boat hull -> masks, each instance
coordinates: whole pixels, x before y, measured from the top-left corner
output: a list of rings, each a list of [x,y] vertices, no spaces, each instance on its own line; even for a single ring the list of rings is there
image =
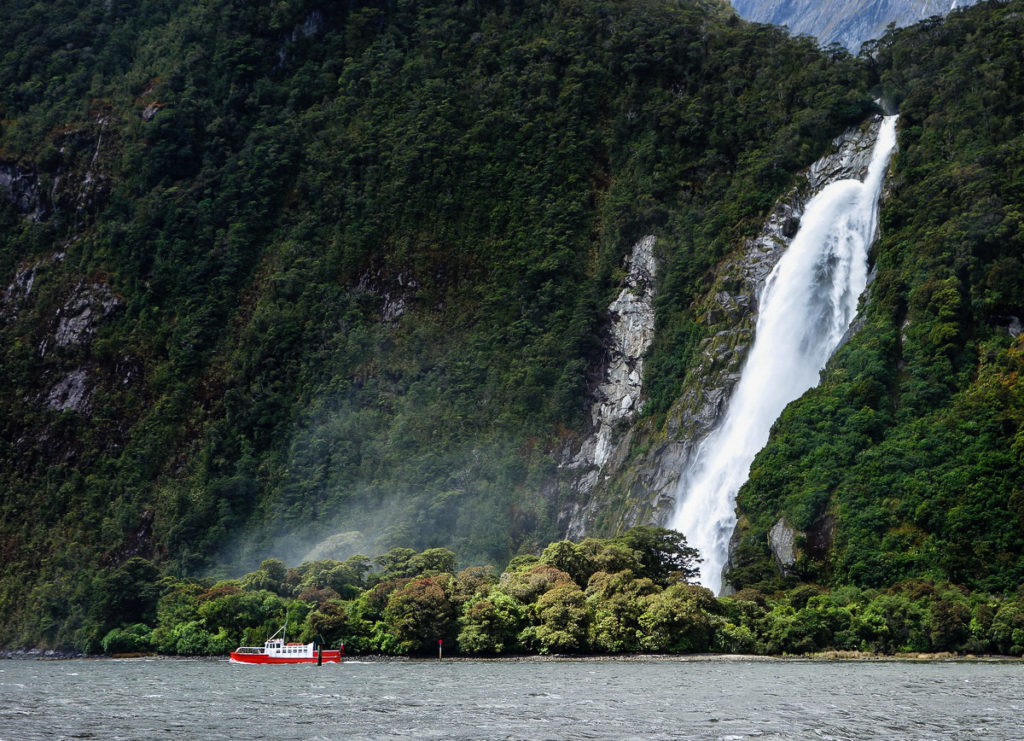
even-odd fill
[[[315,664],[318,660],[317,656],[307,657],[289,656],[285,657],[269,656],[265,654],[258,654],[231,652],[230,659],[233,663],[256,664]],[[341,663],[341,655],[339,650],[323,650],[322,663]]]

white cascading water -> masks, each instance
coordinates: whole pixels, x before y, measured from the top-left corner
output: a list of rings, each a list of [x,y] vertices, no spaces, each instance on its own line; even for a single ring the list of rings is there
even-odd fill
[[[720,590],[731,537],[736,524],[735,503],[737,492],[748,477],[753,458],[767,443],[771,426],[786,406],[818,383],[820,373],[854,318],[860,296],[866,287],[868,251],[876,230],[879,196],[891,152],[895,146],[896,115],[882,119],[865,180],[839,180],[828,185],[808,202],[797,234],[765,282],[760,295],[755,340],[721,422],[699,446],[677,489],[677,507],[672,527],[685,535],[689,545],[698,549],[702,557],[699,582],[717,594]]]

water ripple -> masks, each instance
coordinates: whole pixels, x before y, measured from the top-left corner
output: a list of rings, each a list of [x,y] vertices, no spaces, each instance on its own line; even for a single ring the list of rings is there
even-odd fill
[[[213,739],[523,739],[707,739],[735,741],[782,739],[1024,739],[1018,720],[1022,711],[1021,663],[950,663],[643,660],[639,661],[393,662],[294,667],[245,667],[211,661],[81,662],[13,662],[6,664],[0,691],[0,741],[87,738],[115,739],[186,738],[190,741]]]

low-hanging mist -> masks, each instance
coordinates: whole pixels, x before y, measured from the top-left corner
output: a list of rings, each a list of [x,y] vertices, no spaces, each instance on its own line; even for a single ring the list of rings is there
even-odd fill
[[[258,7],[225,0],[169,0],[158,4],[0,2],[4,55],[0,70],[0,644],[101,650],[107,634],[145,621],[154,631],[174,598],[160,580],[173,576],[197,602],[220,578],[249,572],[268,557],[296,563],[399,548],[451,550],[461,566],[508,563],[564,538],[613,537],[643,523],[669,524],[681,470],[721,416],[752,343],[758,290],[778,259],[746,259],[775,208],[778,232],[789,236],[818,181],[800,174],[885,101],[900,113],[899,141],[872,251],[874,281],[853,333],[830,360],[819,384],[786,408],[738,494],[738,520],[727,567],[731,586],[771,593],[800,583],[885,590],[908,579],[943,579],[973,590],[1012,591],[1024,580],[1024,444],[1022,140],[1024,0],[990,0],[914,28],[891,31],[857,58],[771,26],[746,23],[717,0],[346,3],[288,0]],[[629,283],[628,252],[647,236],[655,237],[649,345],[614,415],[590,415],[609,363],[609,324]],[[793,558],[780,558],[768,536],[781,522],[793,539]],[[827,177],[863,177],[871,147],[865,127],[854,169]],[[581,456],[597,426],[601,455]]]

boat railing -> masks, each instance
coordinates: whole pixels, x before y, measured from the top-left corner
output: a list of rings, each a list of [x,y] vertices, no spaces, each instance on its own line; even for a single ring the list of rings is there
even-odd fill
[[[236,653],[243,654],[260,654],[264,653],[264,648],[260,647],[239,647],[236,651]]]

